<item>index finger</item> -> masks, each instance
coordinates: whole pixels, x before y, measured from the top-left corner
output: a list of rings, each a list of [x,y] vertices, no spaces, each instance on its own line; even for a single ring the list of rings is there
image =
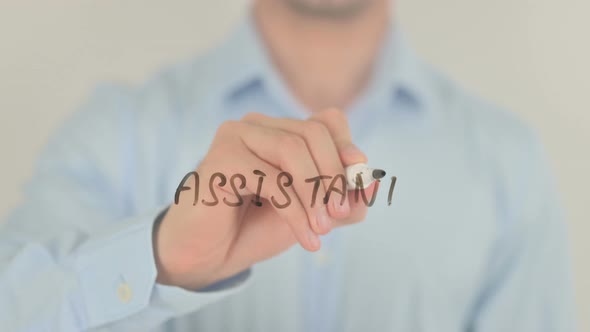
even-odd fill
[[[339,153],[342,163],[346,166],[358,163],[367,163],[367,158],[365,154],[353,144],[352,137],[346,116],[343,111],[333,108],[314,113],[310,118],[310,120],[321,122],[329,131]]]
[[[314,114],[309,120],[322,122],[328,129],[338,150],[341,161],[344,166],[348,166],[359,163],[367,163],[367,156],[352,143],[352,136],[348,125],[348,121],[345,114],[341,111],[337,109],[328,109]],[[367,213],[368,207],[364,204],[359,202],[354,199],[348,199],[350,206],[350,216],[345,220],[338,220],[336,224],[341,225],[351,223],[358,222],[364,219]],[[371,196],[377,185],[372,185],[364,192]],[[355,191],[349,187],[347,195],[349,197]]]

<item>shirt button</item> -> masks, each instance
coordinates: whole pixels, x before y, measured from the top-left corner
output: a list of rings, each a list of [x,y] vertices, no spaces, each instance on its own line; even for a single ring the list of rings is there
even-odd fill
[[[324,267],[329,263],[330,259],[330,255],[326,252],[322,252],[320,249],[320,251],[316,253],[316,258],[315,256],[316,262],[316,264],[321,267]]]
[[[127,303],[131,300],[132,296],[132,292],[130,287],[127,283],[123,283],[118,286],[117,291],[117,295],[119,299],[122,303]]]

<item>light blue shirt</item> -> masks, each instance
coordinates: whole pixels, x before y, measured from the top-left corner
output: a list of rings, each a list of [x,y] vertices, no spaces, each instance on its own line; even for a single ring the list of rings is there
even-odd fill
[[[140,87],[102,85],[90,99],[51,139],[41,156],[22,205],[11,214],[0,232],[0,331],[75,331],[88,329],[116,331],[470,331],[566,332],[573,330],[573,307],[566,239],[554,189],[543,152],[534,134],[514,116],[469,94],[453,82],[420,61],[393,27],[382,49],[369,87],[347,111],[355,143],[369,156],[370,164],[398,177],[391,206],[387,205],[388,180],[384,181],[376,201],[364,222],[335,230],[323,238],[324,247],[317,253],[308,253],[297,245],[282,255],[253,266],[250,270],[203,290],[191,291],[155,283],[156,271],[152,249],[152,227],[159,212],[171,203],[177,186],[184,175],[194,169],[206,152],[219,123],[254,111],[282,117],[306,118],[310,113],[295,101],[274,69],[248,17],[224,44],[193,61],[168,68]]]

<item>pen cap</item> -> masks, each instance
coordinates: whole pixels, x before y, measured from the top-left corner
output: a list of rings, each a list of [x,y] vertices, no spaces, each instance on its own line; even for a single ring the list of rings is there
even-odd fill
[[[363,185],[363,189],[368,188],[375,179],[372,177],[373,169],[369,167],[363,163],[359,163],[346,167],[345,172],[346,170],[346,175],[348,190],[353,190],[356,188],[356,184],[357,174],[360,174],[362,181]]]

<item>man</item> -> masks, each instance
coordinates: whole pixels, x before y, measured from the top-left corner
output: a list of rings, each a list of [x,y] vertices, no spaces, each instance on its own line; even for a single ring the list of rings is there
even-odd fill
[[[9,217],[0,237],[0,329],[4,331],[52,330],[178,331],[569,331],[573,329],[566,246],[555,195],[540,146],[528,129],[510,115],[471,96],[419,60],[409,49],[389,15],[390,3],[385,0],[257,0],[250,15],[224,45],[191,63],[168,69],[140,88],[103,86],[48,144],[28,189],[25,203]],[[391,206],[386,205],[383,188],[370,209],[349,191],[343,200],[337,191],[323,204],[332,178],[322,178],[313,201],[314,183],[304,181],[322,175],[344,174],[344,167],[361,162],[381,168],[399,179]],[[284,209],[271,202],[289,196],[291,204]],[[379,188],[374,183],[365,191],[369,196]],[[236,208],[227,204],[241,199],[246,203]],[[292,178],[280,177],[286,171]]]

